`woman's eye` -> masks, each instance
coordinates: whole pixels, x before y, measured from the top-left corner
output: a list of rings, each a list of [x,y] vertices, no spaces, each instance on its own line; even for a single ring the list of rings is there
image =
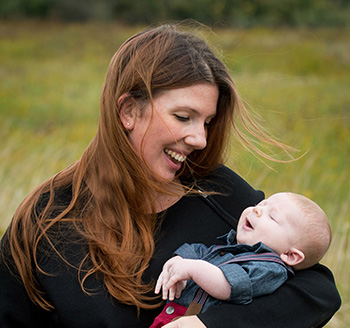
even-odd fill
[[[186,122],[189,121],[189,117],[179,115],[175,114],[176,119],[182,122]]]

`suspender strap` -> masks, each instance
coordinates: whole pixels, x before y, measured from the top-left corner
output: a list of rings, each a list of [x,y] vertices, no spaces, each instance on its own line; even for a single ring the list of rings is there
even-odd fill
[[[193,301],[196,303],[203,305],[205,302],[208,296],[208,294],[201,288],[200,287]]]
[[[241,262],[254,261],[261,261],[274,262],[279,264],[285,267],[288,271],[289,272],[294,275],[294,272],[292,268],[284,263],[281,259],[278,254],[270,252],[269,252],[264,253],[250,254],[245,254],[232,259],[222,263],[218,265],[219,267],[226,264],[233,263]]]
[[[284,263],[276,253],[266,252],[267,253],[249,254],[242,255],[222,263],[218,265],[219,267],[226,264],[232,263],[252,261],[264,261],[277,263],[285,267],[290,273],[294,275],[294,272],[292,268]],[[196,314],[199,314],[207,298],[208,294],[200,287],[197,292],[186,313],[188,316],[187,312],[191,313],[191,315]],[[199,312],[193,313],[193,309],[194,310]]]
[[[208,294],[201,288],[200,287],[194,299],[190,304],[185,314],[185,316],[196,315],[200,313],[205,302],[208,296]]]

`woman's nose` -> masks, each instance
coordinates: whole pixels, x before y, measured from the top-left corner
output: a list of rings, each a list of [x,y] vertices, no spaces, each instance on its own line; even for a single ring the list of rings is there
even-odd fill
[[[253,212],[258,216],[256,217],[261,217],[262,213],[262,209],[258,206],[255,206],[253,210]]]
[[[185,138],[185,143],[193,148],[197,150],[200,150],[205,148],[207,144],[207,132],[205,127],[200,127],[196,126],[191,129],[188,134]]]

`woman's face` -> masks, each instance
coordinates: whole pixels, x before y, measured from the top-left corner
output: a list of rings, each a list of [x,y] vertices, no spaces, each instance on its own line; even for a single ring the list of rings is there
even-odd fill
[[[126,127],[129,131],[129,139],[134,148],[141,156],[152,171],[159,177],[169,181],[173,180],[177,172],[181,167],[186,158],[192,151],[204,149],[207,144],[207,129],[211,120],[216,114],[219,92],[217,87],[209,84],[202,83],[182,88],[167,90],[160,92],[154,99],[154,109],[153,113],[150,102],[140,112],[140,108],[136,109],[137,114],[133,118],[131,123]]]

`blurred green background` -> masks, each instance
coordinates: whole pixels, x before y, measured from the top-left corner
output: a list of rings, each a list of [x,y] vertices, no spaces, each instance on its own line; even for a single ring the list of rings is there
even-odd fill
[[[122,0],[3,0],[0,3],[0,17],[10,19],[27,17],[43,19],[54,19],[64,21],[116,21],[131,24],[148,24],[170,19],[181,20],[189,18],[194,19],[206,24],[213,25],[223,24],[230,27],[235,26],[245,27],[261,25],[278,26],[310,26],[314,27],[323,26],[349,26],[349,0],[221,0]]]
[[[42,0],[3,0],[0,5],[0,235],[4,232],[18,204],[36,186],[80,157],[96,131],[99,112],[99,95],[110,58],[125,39],[150,24],[173,20],[192,18],[210,26],[213,30],[203,29],[198,31],[213,45],[229,68],[239,91],[246,104],[262,125],[278,138],[301,151],[294,156],[305,154],[301,159],[288,164],[268,163],[269,167],[246,151],[233,140],[228,163],[255,187],[264,190],[267,196],[278,191],[288,190],[304,194],[318,202],[329,216],[333,232],[332,245],[323,262],[333,270],[343,301],[342,308],[326,327],[350,327],[350,287],[347,269],[350,264],[349,240],[350,232],[350,168],[350,28],[349,1],[303,0],[259,0],[252,1],[204,0],[123,1],[109,0],[94,1]]]

